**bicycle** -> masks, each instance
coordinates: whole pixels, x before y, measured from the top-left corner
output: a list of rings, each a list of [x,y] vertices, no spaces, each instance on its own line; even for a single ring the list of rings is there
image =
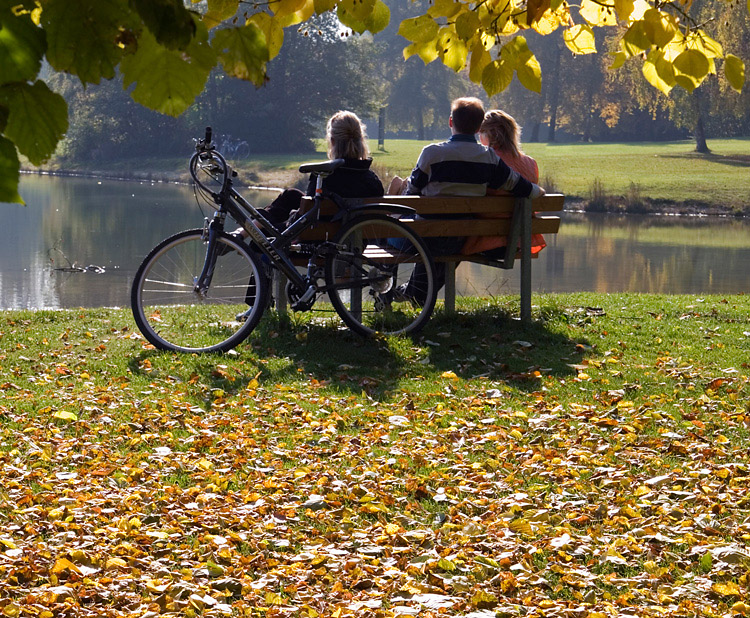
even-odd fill
[[[136,273],[131,292],[131,307],[137,326],[146,339],[158,349],[186,352],[218,352],[231,350],[251,334],[270,303],[270,279],[273,268],[288,277],[286,291],[292,311],[308,311],[324,296],[347,327],[361,336],[413,334],[425,325],[434,309],[437,294],[433,261],[423,240],[397,217],[414,217],[414,210],[406,206],[356,203],[322,191],[323,179],[345,161],[341,159],[302,165],[299,171],[317,176],[315,197],[309,210],[292,218],[284,230],[276,227],[233,186],[236,173],[212,143],[210,126],[203,139],[198,139],[189,166],[197,197],[206,200],[214,210],[213,217],[206,217],[202,228],[183,231],[163,240],[146,256]],[[333,220],[342,222],[334,238],[308,244],[298,240],[305,230],[319,225],[323,199],[333,199],[339,209]],[[421,295],[425,302],[415,305],[395,292],[398,286],[408,280],[416,264],[425,268],[427,275]],[[227,216],[237,222],[248,234],[246,241],[224,231]]]
[[[215,146],[222,151],[226,159],[247,159],[250,155],[250,149],[247,141],[230,137],[229,135],[221,135],[219,138],[219,143]]]

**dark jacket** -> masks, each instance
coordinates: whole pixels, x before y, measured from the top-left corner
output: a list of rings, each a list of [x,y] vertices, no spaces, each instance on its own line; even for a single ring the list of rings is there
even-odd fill
[[[384,188],[379,178],[370,168],[373,159],[345,159],[345,163],[324,179],[323,184],[324,190],[333,192],[344,198],[369,197],[378,197],[384,195]],[[314,196],[316,183],[316,175],[311,175],[307,190],[307,195]]]

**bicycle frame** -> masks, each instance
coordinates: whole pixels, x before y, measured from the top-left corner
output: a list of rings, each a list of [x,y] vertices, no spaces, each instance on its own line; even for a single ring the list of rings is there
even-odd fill
[[[304,303],[310,301],[320,289],[313,283],[312,272],[315,256],[311,256],[307,269],[307,277],[302,276],[288,256],[287,250],[302,231],[318,221],[322,197],[322,185],[324,174],[317,174],[316,192],[311,209],[283,230],[277,228],[235,189],[231,180],[232,170],[219,154],[214,151],[213,155],[221,158],[226,170],[226,177],[221,191],[211,195],[219,207],[212,221],[208,222],[205,231],[208,238],[208,248],[203,270],[196,283],[195,289],[199,293],[203,293],[209,288],[217,256],[218,244],[215,237],[224,227],[224,222],[228,214],[248,233],[248,238],[289,280],[298,289],[302,292],[297,302]],[[271,237],[264,234],[261,227],[273,233]],[[255,221],[260,223],[260,228]]]

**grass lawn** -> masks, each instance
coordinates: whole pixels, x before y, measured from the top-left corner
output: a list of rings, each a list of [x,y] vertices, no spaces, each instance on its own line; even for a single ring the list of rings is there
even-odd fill
[[[437,315],[418,338],[367,341],[298,316],[286,325],[270,314],[247,342],[223,356],[190,356],[156,352],[144,343],[125,309],[0,313],[0,610],[4,616],[401,616],[725,616],[748,613],[750,558],[750,385],[750,296],[717,297],[577,294],[537,296],[533,325],[516,322],[517,298],[463,299],[458,316]]]

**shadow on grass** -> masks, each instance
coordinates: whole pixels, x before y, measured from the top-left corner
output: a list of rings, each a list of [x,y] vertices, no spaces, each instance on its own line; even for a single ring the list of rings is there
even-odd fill
[[[702,154],[704,153],[691,152],[691,153],[668,155],[659,155],[665,159],[670,158],[681,159],[698,157],[715,163],[743,168],[750,168],[750,155],[737,154],[725,155],[720,155],[712,153]]]
[[[205,386],[232,394],[241,391],[257,374],[263,384],[278,384],[308,383],[333,389],[343,395],[366,393],[380,399],[398,397],[410,380],[435,382],[447,371],[454,372],[459,378],[498,381],[521,391],[533,391],[539,389],[539,377],[545,375],[561,376],[576,375],[572,365],[580,362],[591,348],[586,341],[574,340],[563,334],[560,325],[571,319],[566,310],[545,308],[544,319],[525,324],[515,318],[515,310],[497,306],[462,311],[449,315],[439,309],[422,332],[410,337],[363,339],[346,329],[307,320],[303,317],[281,318],[275,313],[267,314],[249,339],[228,355],[204,355],[184,357],[184,366]],[[143,373],[142,364],[145,358],[156,365],[174,357],[169,353],[146,351],[131,360],[130,367],[134,373]]]

